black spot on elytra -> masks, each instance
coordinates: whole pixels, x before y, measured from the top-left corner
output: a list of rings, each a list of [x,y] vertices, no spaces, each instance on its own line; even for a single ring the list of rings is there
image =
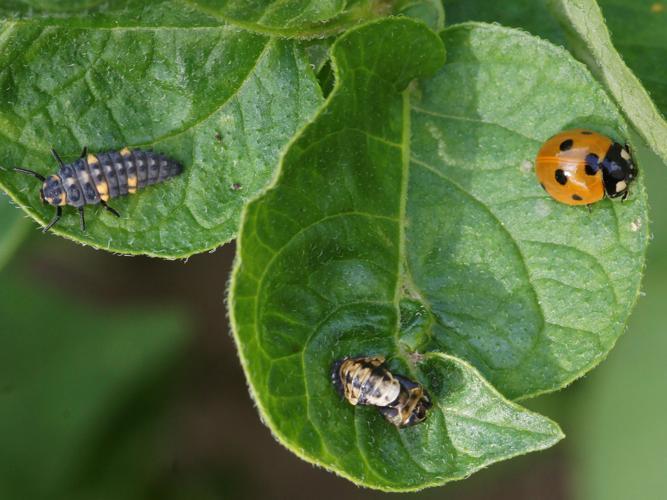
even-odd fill
[[[556,180],[559,184],[564,185],[567,183],[567,177],[562,169],[557,169],[554,175]]]
[[[583,199],[582,197],[577,194],[573,194],[572,197],[573,200],[578,201],[582,201]]]
[[[572,148],[573,144],[573,140],[571,139],[567,139],[561,143],[559,147],[561,151],[566,151]]]

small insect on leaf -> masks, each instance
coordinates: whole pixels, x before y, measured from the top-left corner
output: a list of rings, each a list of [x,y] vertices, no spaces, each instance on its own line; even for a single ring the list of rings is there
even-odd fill
[[[413,426],[425,420],[428,411],[432,406],[429,396],[422,386],[418,383],[401,376],[392,374],[386,366],[384,356],[368,357],[345,358],[334,363],[332,374],[333,383],[340,395],[353,405],[376,406],[384,417],[398,428]]]
[[[562,132],[552,137],[543,144],[539,151],[535,162],[538,181],[548,194],[558,201],[568,205],[588,205],[598,202],[606,196],[610,198],[620,197],[624,200],[628,195],[628,189],[631,183],[637,176],[637,170],[628,149],[607,136],[584,129],[575,129]]]
[[[120,152],[113,151],[95,155],[91,154],[84,148],[79,159],[71,163],[64,163],[54,148],[52,153],[60,168],[56,174],[46,177],[34,171],[16,167],[14,171],[35,177],[43,183],[39,193],[43,203],[56,207],[55,217],[43,229],[45,233],[56,224],[62,216],[62,207],[68,205],[78,208],[82,232],[86,229],[84,211],[84,206],[101,204],[105,209],[117,217],[121,217],[119,213],[107,204],[109,199],[136,193],[138,189],[167,180],[182,173],[183,169],[181,164],[165,156],[151,151],[133,150],[124,147]]]

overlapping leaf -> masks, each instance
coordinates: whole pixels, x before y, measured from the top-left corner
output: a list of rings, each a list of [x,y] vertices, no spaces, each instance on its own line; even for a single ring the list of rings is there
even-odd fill
[[[585,62],[609,90],[629,120],[649,145],[664,161],[667,155],[664,145],[667,131],[664,115],[667,108],[667,87],[664,66],[664,30],[666,5],[652,0],[625,1],[621,0],[549,0],[530,1],[516,0],[502,4],[482,1],[445,0],[451,21],[458,22],[470,20],[481,20],[519,27],[559,44],[567,44],[580,59]]]
[[[664,63],[666,59],[667,45],[667,3],[651,0],[598,0],[606,23],[612,36],[612,40],[614,45],[622,55],[624,60],[635,73],[649,92],[652,99],[664,116],[667,112],[667,67]]]
[[[136,18],[115,20],[116,26],[97,25],[94,17],[75,27],[53,25],[50,19],[8,21],[0,26],[0,86],[0,166],[22,166],[46,174],[58,170],[48,151],[53,145],[66,160],[73,160],[84,145],[95,151],[133,147],[153,148],[182,162],[186,169],[181,177],[111,204],[123,215],[119,220],[96,207],[88,211],[88,232],[80,233],[74,210],[65,210],[64,221],[53,229],[56,233],[100,248],[123,253],[142,253],[166,257],[179,257],[219,246],[235,236],[240,210],[246,200],[265,185],[272,175],[281,148],[310,116],[321,100],[316,82],[301,48],[294,42],[269,38],[230,25],[178,27],[167,18],[165,27],[156,25],[156,12],[147,10],[137,24]],[[0,185],[42,225],[52,217],[52,208],[41,206],[37,180],[0,170]],[[169,18],[170,12],[162,8],[158,13]]]
[[[637,296],[647,237],[646,202],[641,182],[634,187],[632,201],[624,205],[606,201],[596,204],[591,211],[555,203],[540,190],[530,165],[541,143],[553,134],[571,127],[591,128],[625,141],[628,134],[620,114],[588,72],[564,51],[547,43],[513,30],[472,24],[446,30],[445,39],[450,59],[437,76],[420,84],[413,100],[410,190],[407,205],[407,256],[411,293],[429,305],[436,318],[434,344],[467,360],[480,369],[503,394],[516,398],[562,387],[600,361],[619,337]]]
[[[555,208],[521,166],[524,154],[535,146],[530,140],[491,123],[477,134],[461,127],[483,120],[476,114],[490,111],[482,105],[493,98],[484,90],[485,72],[506,71],[526,60],[526,54],[495,64],[504,44],[534,47],[534,41],[523,34],[484,26],[471,26],[449,31],[446,41],[454,56],[437,77],[423,81],[413,91],[412,110],[409,91],[398,93],[412,77],[434,70],[441,64],[436,42],[426,29],[408,21],[386,21],[349,32],[333,48],[339,80],[326,106],[287,151],[276,185],[247,207],[240,241],[239,258],[231,290],[233,323],[241,357],[255,397],[266,420],[281,441],[302,456],[363,484],[386,490],[416,489],[465,476],[488,463],[552,445],[561,435],[556,425],[507,402],[466,362],[442,354],[483,336],[471,323],[452,324],[450,318],[466,314],[455,309],[466,299],[491,312],[491,323],[502,317],[494,312],[504,303],[514,314],[495,330],[487,327],[481,342],[498,346],[501,336],[520,344],[523,331],[539,339],[542,331],[523,324],[522,307],[535,316],[535,305],[523,301],[531,293],[524,265],[500,219],[491,216],[490,203],[525,203],[525,192],[532,204],[543,203],[543,221]],[[436,408],[425,423],[399,432],[370,408],[354,408],[338,399],[329,378],[332,363],[340,357],[370,354],[388,355],[395,371],[419,379],[434,396]],[[465,191],[477,185],[475,171],[485,177],[492,169],[502,182],[509,176],[516,185],[490,199]],[[446,127],[435,116],[446,112],[436,105],[445,101],[461,108]],[[470,165],[442,164],[443,158],[430,156],[432,145],[449,159],[465,154]],[[544,260],[553,255],[567,261],[569,255],[556,244],[541,251]],[[598,105],[602,104],[612,123],[619,117],[597,88]],[[545,67],[557,60],[550,48],[536,47]],[[509,368],[517,381],[534,375],[518,363]],[[508,392],[522,390],[522,386],[495,376]],[[513,217],[518,225],[525,221],[526,206]],[[582,68],[569,61],[583,79],[591,80]],[[462,228],[456,237],[445,243],[457,224]],[[469,176],[470,182],[461,187],[457,175]],[[483,269],[478,254],[485,253],[489,264]],[[448,339],[454,336],[462,342],[450,348]],[[543,298],[551,308],[561,299]],[[517,348],[516,359],[527,357]],[[390,45],[379,40],[403,41]],[[470,298],[476,285],[477,299]],[[448,307],[453,316],[443,317]],[[471,140],[480,142],[471,150]]]
[[[244,30],[270,35],[291,36],[322,36],[328,33],[333,33],[368,16],[381,15],[381,9],[376,8],[374,1],[356,0],[349,2],[345,0],[292,0],[257,2],[205,0],[115,0],[109,3],[95,0],[32,0],[24,1],[9,0],[0,7],[0,13],[12,18],[37,18],[48,19],[52,22],[85,23],[92,21],[98,26],[102,24],[133,23],[139,18],[144,25],[152,20],[163,25],[174,23],[178,26],[190,24],[232,24]]]
[[[634,127],[654,152],[660,156],[663,161],[667,161],[667,123],[639,80],[627,66],[614,47],[601,10],[595,0],[550,0],[554,11],[561,18],[561,24],[569,39],[569,44],[577,56],[586,62],[598,79],[604,84]],[[628,16],[615,22],[623,24],[623,29],[631,29],[627,22]],[[652,67],[652,63],[647,59],[639,65],[643,68]],[[647,7],[646,2],[633,3],[636,8]],[[631,34],[626,35],[620,30],[621,40]],[[636,16],[632,22],[640,22]],[[641,71],[646,76],[646,69]],[[652,60],[657,56],[653,55]]]
[[[524,29],[535,35],[543,37],[558,45],[565,44],[565,37],[557,20],[552,14],[549,8],[549,0],[514,0],[503,2],[492,2],[485,0],[442,0],[447,10],[447,16],[449,24],[471,21],[479,21],[491,23],[497,23],[509,27],[515,27]]]

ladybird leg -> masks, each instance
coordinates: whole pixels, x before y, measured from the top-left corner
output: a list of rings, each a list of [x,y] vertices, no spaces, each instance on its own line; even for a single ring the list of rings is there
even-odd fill
[[[86,230],[86,226],[84,214],[84,207],[79,207],[80,223],[81,231],[85,232]]]
[[[62,215],[62,207],[58,206],[57,208],[56,206],[56,213],[54,217],[47,226],[44,227],[43,230],[44,233],[48,232],[54,225],[58,222]]]
[[[64,163],[57,152],[53,147],[51,150],[51,152],[52,154],[55,160],[56,160],[60,167],[64,167]]]
[[[108,205],[104,200],[100,200],[101,205],[108,211],[110,212],[117,217],[120,217],[120,214],[113,208]]]
[[[80,159],[82,159],[86,157],[88,153],[88,147],[86,146],[84,146],[81,154]]]
[[[621,198],[621,202],[624,203],[627,198],[629,194],[630,193],[626,190],[623,194]]]
[[[589,214],[592,213],[592,204],[588,204],[586,205],[588,210]]]

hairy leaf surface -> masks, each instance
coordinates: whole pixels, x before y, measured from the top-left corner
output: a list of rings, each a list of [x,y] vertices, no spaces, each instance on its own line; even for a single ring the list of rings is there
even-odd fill
[[[364,21],[393,14],[404,14],[427,19],[442,29],[444,14],[440,0],[271,0],[250,2],[246,0],[114,0],[110,1],[94,0],[5,0],[0,7],[0,16],[17,19],[38,17],[54,23],[73,25],[93,23],[98,26],[107,25],[131,24],[141,20],[141,25],[150,22],[160,25],[233,25],[243,30],[266,35],[293,38],[320,38],[334,35]]]
[[[348,32],[334,45],[333,56],[338,79],[325,107],[286,152],[277,182],[246,209],[230,299],[234,330],[250,386],[263,416],[280,441],[301,456],[364,485],[391,491],[417,489],[461,478],[494,461],[548,447],[563,436],[555,424],[504,399],[469,363],[441,352],[447,333],[433,326],[441,310],[420,300],[425,294],[414,293],[415,287],[462,276],[465,264],[450,270],[427,245],[448,230],[443,227],[421,227],[430,220],[437,226],[468,213],[480,220],[489,215],[476,202],[459,195],[454,187],[423,167],[431,135],[416,109],[411,109],[410,90],[401,91],[413,77],[434,72],[442,63],[443,50],[439,40],[421,25],[407,20],[387,20]],[[332,363],[342,357],[374,354],[388,356],[393,371],[423,382],[436,404],[425,423],[399,431],[386,422],[373,407],[353,407],[338,398],[330,379]],[[446,40],[453,50],[465,52],[472,30],[479,37],[489,36],[487,50],[498,43],[499,35],[482,27],[462,29],[464,40]],[[489,248],[491,264],[521,278],[522,264],[510,262],[512,255],[496,262]],[[438,77],[425,81],[411,92],[423,96],[416,102],[430,106],[428,84],[441,85]],[[504,243],[494,220],[485,220],[495,244]],[[479,303],[496,292],[481,281]],[[407,267],[421,263],[432,266],[407,276]],[[442,301],[458,292],[435,288]],[[476,90],[476,82],[457,81],[462,89]],[[460,68],[462,62],[456,59],[444,67]],[[444,97],[452,91],[440,86],[437,94]],[[516,33],[501,31],[511,43]],[[478,154],[494,154],[482,144]],[[479,278],[470,267],[469,281]],[[463,68],[463,75],[478,74]]]
[[[624,204],[605,200],[594,205],[590,212],[584,207],[571,207],[553,201],[539,188],[531,163],[543,141],[562,130],[575,127],[591,128],[625,142],[628,132],[617,109],[582,65],[574,61],[564,50],[518,31],[486,25],[468,24],[446,30],[444,37],[450,58],[436,77],[421,82],[413,94],[411,162],[406,221],[408,290],[430,307],[436,319],[433,340],[438,347],[466,359],[482,371],[501,392],[515,399],[562,387],[602,360],[623,330],[638,293],[647,239],[646,199],[641,181],[634,185],[631,200]]]
[[[215,26],[156,26],[153,12],[124,24],[125,18],[116,19],[113,27],[97,25],[94,17],[78,27],[52,25],[51,20],[29,19],[0,23],[0,87],[0,165],[6,167],[22,166],[45,174],[56,173],[57,167],[48,150],[54,146],[67,162],[76,159],[83,146],[96,153],[126,146],[156,149],[183,163],[185,170],[181,177],[109,203],[123,215],[119,220],[99,207],[88,208],[88,232],[81,233],[75,209],[66,208],[64,220],[53,229],[56,233],[99,248],[122,253],[141,253],[171,258],[182,257],[216,247],[235,237],[242,204],[270,180],[281,149],[321,102],[318,86],[302,49],[294,42],[270,38],[226,24]],[[42,225],[53,216],[53,208],[41,206],[38,180],[0,170],[0,185]],[[158,13],[168,19],[170,12],[162,8]]]
[[[635,73],[649,92],[651,97],[664,116],[667,112],[667,67],[665,63],[667,52],[667,3],[654,0],[598,0],[606,22],[611,33],[613,42],[627,64]]]
[[[507,2],[496,2],[485,0],[442,0],[447,10],[447,17],[449,25],[469,21],[479,21],[491,23],[497,23],[510,27],[515,27],[524,29],[535,35],[543,37],[559,45],[563,45],[565,41],[565,36],[557,20],[552,14],[549,8],[549,0],[514,0]]]
[[[568,36],[569,43],[576,55],[588,65],[593,73],[602,81],[630,122],[652,150],[665,162],[667,158],[667,123],[647,91],[616,50],[613,44],[600,7],[594,0],[550,0],[553,10],[560,16],[562,26]],[[617,33],[622,42],[631,36],[633,43],[639,43],[636,33],[645,31],[640,19],[634,16],[625,16],[621,19],[616,19]],[[646,77],[646,68],[653,68],[656,56],[655,52],[636,65],[641,68],[641,73]],[[627,3],[634,5],[636,9],[649,8],[646,1]],[[648,37],[655,38],[656,34],[651,34],[651,28],[647,27]],[[662,70],[658,69],[658,74],[650,79],[659,78]],[[628,19],[633,19],[632,23],[639,25],[628,24]],[[632,29],[632,26],[641,26],[641,29]],[[662,37],[663,28],[658,36]]]

